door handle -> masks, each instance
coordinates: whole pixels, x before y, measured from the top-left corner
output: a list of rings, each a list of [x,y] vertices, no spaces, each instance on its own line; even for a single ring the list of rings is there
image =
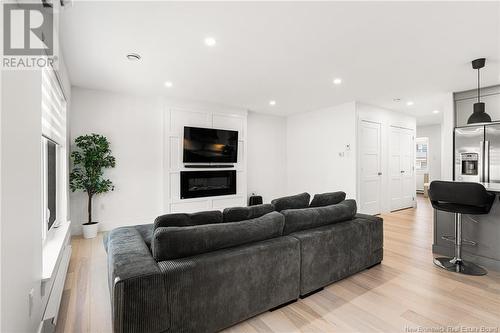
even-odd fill
[[[380,176],[382,175],[382,172],[378,172],[377,175]]]
[[[401,170],[401,173],[405,173],[405,171],[403,170]]]

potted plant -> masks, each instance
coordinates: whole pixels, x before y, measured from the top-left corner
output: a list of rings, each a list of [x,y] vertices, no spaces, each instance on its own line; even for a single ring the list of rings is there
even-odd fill
[[[98,222],[92,221],[92,200],[95,195],[105,193],[114,190],[114,186],[111,181],[103,176],[104,169],[115,167],[115,159],[111,154],[110,146],[106,137],[98,134],[92,134],[88,135],[82,135],[75,139],[76,149],[70,154],[73,161],[73,168],[70,174],[70,178],[69,185],[72,192],[79,190],[87,193],[88,197],[88,221],[83,224],[83,232],[84,238],[94,238],[98,230]]]

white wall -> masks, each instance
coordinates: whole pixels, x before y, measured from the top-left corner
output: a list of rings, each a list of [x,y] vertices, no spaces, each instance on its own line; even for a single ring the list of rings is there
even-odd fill
[[[96,196],[93,202],[93,220],[101,222],[100,230],[109,230],[119,226],[152,223],[155,217],[162,213],[163,161],[163,154],[162,103],[160,99],[142,97],[77,88],[73,88],[70,120],[71,142],[77,137],[84,134],[95,133],[105,135],[110,142],[113,154],[116,158],[116,167],[108,170],[105,174],[114,182],[115,191]],[[86,193],[77,192],[71,194],[70,199],[71,215],[73,234],[81,234],[81,223],[87,222],[87,214],[86,209],[87,197]]]
[[[253,112],[249,112],[248,117],[248,122],[247,147],[248,191],[251,195],[252,191],[257,195],[261,195],[265,203],[270,201],[275,198],[286,195],[287,191],[287,181],[286,174],[287,170],[286,151],[286,128],[287,122],[285,117],[261,114]]]
[[[312,194],[339,190],[346,191],[348,198],[356,198],[356,116],[355,103],[351,102],[334,107],[293,115],[287,118],[287,187],[289,195],[306,191]],[[346,149],[349,144],[350,150]]]
[[[41,71],[35,70],[2,71],[0,75],[0,107],[1,111],[0,122],[0,190],[0,258],[1,262],[0,281],[0,332],[36,332],[40,325],[48,293],[42,297],[42,223],[41,208],[42,204],[41,189]],[[68,103],[70,102],[69,79],[62,54],[58,54],[58,74],[62,82]],[[0,5],[0,26],[3,26],[3,7]],[[60,8],[60,4],[55,1],[54,6],[56,13]],[[29,294],[32,289],[33,297],[30,310]],[[0,54],[3,54],[3,45],[0,45]]]
[[[1,201],[1,260],[2,320],[0,332],[35,332],[40,323],[42,314],[41,286],[42,264],[42,231],[41,196],[41,71],[21,70],[19,71],[6,71],[2,72],[1,157],[2,186],[0,195]],[[29,296],[31,289],[33,293],[33,301],[30,315]]]
[[[417,138],[423,137],[427,137],[429,141],[428,161],[428,165],[429,181],[441,179],[441,127],[440,123],[435,125],[417,126],[417,130],[416,134]],[[423,190],[423,172],[419,172],[417,175],[417,190]]]

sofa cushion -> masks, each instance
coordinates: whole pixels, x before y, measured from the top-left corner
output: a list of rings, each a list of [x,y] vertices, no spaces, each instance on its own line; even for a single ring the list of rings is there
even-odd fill
[[[154,230],[160,227],[179,227],[201,225],[208,224],[221,223],[223,222],[222,213],[217,210],[213,211],[206,211],[189,214],[183,213],[175,213],[162,215],[157,217],[154,222]]]
[[[255,218],[260,217],[274,211],[274,206],[271,204],[262,204],[248,207],[236,207],[228,208],[224,209],[223,214],[223,218],[224,222],[236,222]]]
[[[152,243],[152,249],[153,257],[158,261],[194,256],[199,254],[259,241],[277,237],[282,235],[284,224],[284,218],[282,214],[276,212],[275,211],[258,218],[237,222],[180,227],[159,227],[154,232]]]
[[[313,207],[301,209],[293,209],[285,210],[281,212],[285,217],[285,226],[283,232],[284,236],[297,231],[309,229],[352,219],[356,214],[357,209],[355,200],[349,199],[335,205],[320,207]]]
[[[309,207],[310,195],[306,192],[291,196],[284,197],[272,200],[271,202],[274,206],[276,211],[280,212],[287,209],[299,209]]]
[[[309,206],[312,207],[320,207],[332,205],[337,204],[345,200],[346,196],[346,193],[342,191],[338,191],[336,192],[332,192],[319,194],[315,194]]]

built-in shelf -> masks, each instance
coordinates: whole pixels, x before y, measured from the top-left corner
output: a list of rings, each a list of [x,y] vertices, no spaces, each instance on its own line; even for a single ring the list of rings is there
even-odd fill
[[[51,279],[54,275],[59,260],[62,255],[64,248],[64,246],[67,242],[67,238],[70,237],[70,229],[71,221],[66,221],[68,222],[63,222],[56,228],[51,229],[49,233],[47,234],[47,238],[44,243],[42,253],[42,282],[46,282]]]

